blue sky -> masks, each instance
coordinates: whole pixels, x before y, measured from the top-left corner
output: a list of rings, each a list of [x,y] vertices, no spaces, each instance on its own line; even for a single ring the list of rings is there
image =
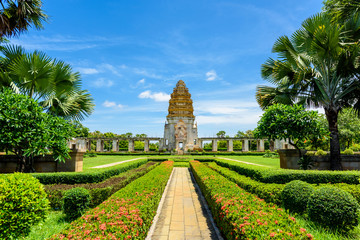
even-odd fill
[[[260,67],[271,54],[272,45],[280,35],[289,35],[299,28],[303,20],[321,10],[323,0],[283,0],[271,1],[259,0],[255,1],[175,0],[170,1],[138,0],[129,1],[109,0],[98,1],[92,0],[64,0],[60,1],[44,0],[44,9],[51,19],[41,31],[31,30],[17,38],[11,39],[11,43],[22,45],[28,50],[41,50],[51,56],[71,64],[73,68],[81,73],[84,88],[89,90],[95,100],[96,106],[94,113],[82,123],[93,131],[124,133],[145,133],[151,136],[162,136],[167,113],[169,95],[179,79],[183,79],[192,95],[199,136],[214,136],[219,130],[225,130],[229,135],[233,135],[239,130],[254,129],[262,113],[255,100],[255,87],[260,84],[267,84],[260,76]]]

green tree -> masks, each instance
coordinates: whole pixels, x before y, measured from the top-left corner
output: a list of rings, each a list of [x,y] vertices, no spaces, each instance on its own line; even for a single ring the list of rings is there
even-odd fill
[[[3,89],[0,93],[0,149],[4,149],[12,152],[16,155],[18,159],[16,171],[23,172],[34,172],[33,165],[34,157],[51,153],[56,161],[65,161],[65,159],[70,157],[67,142],[73,134],[73,129],[71,125],[63,119],[44,113],[43,110],[35,100],[31,99],[27,96],[13,93],[8,89]]]
[[[264,109],[273,104],[278,103],[289,104],[289,105],[297,103],[306,106],[324,107],[330,133],[330,152],[331,170],[341,169],[341,164],[338,122],[338,114],[345,107],[352,107],[358,111],[360,108],[359,96],[360,96],[359,66],[360,46],[357,40],[360,33],[360,22],[358,17],[351,18],[343,24],[334,24],[331,17],[325,13],[321,13],[310,18],[304,21],[301,28],[290,37],[284,36],[280,37],[274,45],[273,52],[278,54],[278,60],[270,58],[266,63],[262,65],[262,77],[275,85],[275,87],[263,86],[258,86],[256,95],[258,103]]]
[[[277,139],[289,139],[289,143],[297,149],[298,149],[301,157],[301,152],[299,146],[302,142],[315,138],[322,138],[327,132],[323,127],[322,129],[321,124],[318,120],[318,113],[315,111],[306,111],[301,105],[294,105],[292,106],[280,104],[276,104],[267,108],[258,123],[258,125],[255,131],[255,136],[259,138],[265,137],[274,141]]]
[[[9,45],[2,48],[1,51],[5,57],[0,58],[0,65],[2,70],[0,73],[0,86],[11,87],[15,92],[27,95],[32,98],[38,101],[47,113],[67,119],[82,120],[87,116],[91,114],[94,108],[93,100],[91,96],[87,91],[81,89],[81,81],[80,74],[72,70],[71,66],[61,61],[52,59],[44,53],[37,51],[27,54],[22,47]]]
[[[350,108],[346,108],[348,109],[344,109],[340,112],[338,121],[339,125],[339,129],[340,141],[343,147],[343,149],[345,148],[349,148],[351,144],[355,142],[359,142],[360,138],[360,119],[356,113]]]
[[[323,2],[324,4],[323,10],[328,13],[333,17],[334,21],[338,21],[343,22],[352,17],[360,12],[360,2],[357,0],[326,0]]]
[[[17,36],[21,33],[28,30],[28,28],[33,26],[37,29],[43,29],[43,24],[48,18],[48,17],[41,8],[42,4],[41,0],[0,0],[1,7],[0,14],[0,38],[15,36]]]
[[[218,138],[225,138],[226,134],[226,132],[222,130],[223,131],[220,131],[216,134]]]
[[[73,126],[74,130],[74,137],[89,137],[90,132],[89,128],[88,128],[84,126],[78,121],[72,121],[69,123]]]

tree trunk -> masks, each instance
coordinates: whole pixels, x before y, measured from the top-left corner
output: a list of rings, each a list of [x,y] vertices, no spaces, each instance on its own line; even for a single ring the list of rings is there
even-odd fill
[[[325,113],[328,121],[330,134],[330,169],[333,170],[342,170],[341,161],[340,149],[339,134],[337,122],[338,122],[338,110],[325,108]]]

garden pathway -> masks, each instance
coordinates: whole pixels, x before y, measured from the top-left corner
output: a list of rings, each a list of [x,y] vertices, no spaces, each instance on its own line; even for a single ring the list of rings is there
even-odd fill
[[[143,157],[141,158],[137,158],[126,160],[119,162],[112,163],[98,166],[92,167],[90,168],[105,168],[121,164],[131,161],[142,159],[143,159]]]
[[[204,239],[223,239],[219,236],[219,232],[216,228],[211,218],[208,214],[209,211],[205,205],[206,204],[198,188],[191,177],[189,169],[176,167],[168,184],[167,188],[164,193],[160,214],[154,223],[147,239],[158,240],[166,240],[189,239],[193,240]]]
[[[239,162],[246,164],[259,166],[266,167],[270,167],[268,166],[267,166],[259,164],[254,163],[246,162],[239,160],[227,158],[222,157],[218,157],[216,158],[227,160]]]

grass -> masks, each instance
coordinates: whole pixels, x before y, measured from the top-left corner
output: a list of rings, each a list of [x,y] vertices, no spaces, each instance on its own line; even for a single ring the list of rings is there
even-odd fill
[[[83,171],[92,171],[95,169],[90,169],[93,167],[108,164],[137,158],[145,158],[146,156],[147,155],[133,156],[113,156],[99,155],[96,157],[88,157],[83,159]]]
[[[64,228],[70,223],[65,220],[65,215],[60,211],[50,211],[47,217],[44,222],[42,222],[37,225],[32,227],[30,234],[26,237],[21,239],[24,240],[41,240],[46,239],[59,232]]]
[[[258,164],[263,165],[269,167],[276,168],[280,168],[280,159],[278,158],[265,158],[261,156],[216,156],[219,158],[227,158],[241,161],[245,162]]]

